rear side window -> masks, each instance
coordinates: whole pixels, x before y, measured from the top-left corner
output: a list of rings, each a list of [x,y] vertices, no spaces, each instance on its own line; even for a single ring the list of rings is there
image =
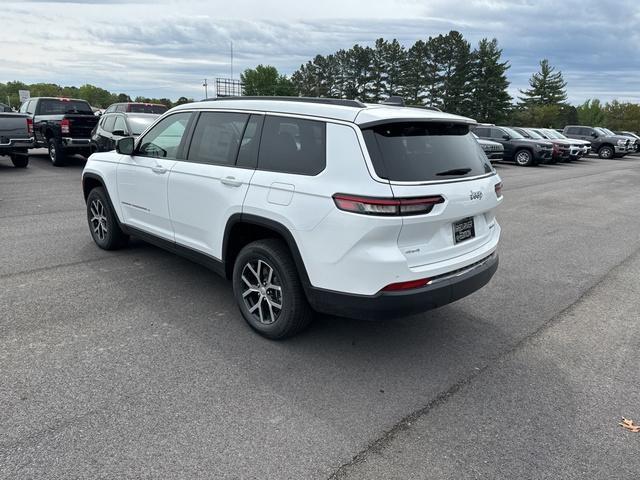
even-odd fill
[[[168,109],[165,105],[147,104],[129,104],[127,109],[127,106],[123,106],[128,112],[135,113],[146,113],[161,114],[167,111]]]
[[[187,159],[192,162],[225,165],[234,165],[249,115],[240,113],[204,112],[200,115],[194,131]]]
[[[363,130],[365,141],[377,175],[391,181],[404,181],[408,182],[442,180],[480,175],[494,171],[481,147],[469,132],[468,126],[459,124],[422,122],[403,122],[380,125]]]
[[[578,128],[574,127],[567,127],[566,130],[567,133],[570,134],[577,134],[578,132]]]
[[[264,122],[263,130],[258,161],[258,169],[264,170],[314,176],[318,174],[324,170],[326,165],[326,126],[325,122],[302,119],[273,116],[267,116]]]
[[[475,132],[477,136],[486,138],[490,136],[490,129],[485,127],[478,127],[474,129],[474,134]]]

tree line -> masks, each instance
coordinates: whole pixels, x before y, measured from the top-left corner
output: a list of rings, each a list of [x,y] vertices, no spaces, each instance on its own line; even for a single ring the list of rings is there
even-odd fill
[[[136,101],[134,102],[160,103],[165,105],[170,108],[173,106],[194,101],[185,97],[181,97],[175,102],[167,98],[151,98],[140,96],[133,98],[124,93],[113,93],[94,85],[86,84],[79,87],[71,86],[62,86],[51,83],[39,83],[29,84],[19,81],[13,81],[5,83],[0,83],[0,103],[10,104],[13,108],[20,106],[19,90],[29,90],[31,97],[64,97],[82,99],[88,101],[91,106],[98,108],[105,108],[114,103]]]

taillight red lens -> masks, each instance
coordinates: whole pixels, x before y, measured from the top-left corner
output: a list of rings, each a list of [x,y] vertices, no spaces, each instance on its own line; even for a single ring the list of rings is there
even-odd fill
[[[403,282],[395,283],[388,285],[381,290],[383,291],[400,291],[421,288],[428,285],[432,280],[429,278],[421,279]]]
[[[502,182],[495,184],[495,192],[497,197],[500,198],[502,195],[502,190],[503,186]]]
[[[33,136],[34,129],[33,126],[33,119],[29,118],[26,119],[27,125],[27,127],[28,135]]]
[[[442,196],[434,196],[418,198],[401,198],[397,199],[364,197],[344,194],[335,194],[333,198],[336,205],[340,210],[356,213],[369,215],[388,216],[394,216],[417,215],[430,213],[434,205],[445,202]]]
[[[63,119],[61,122],[61,133],[68,134],[70,131],[70,121],[67,119]]]

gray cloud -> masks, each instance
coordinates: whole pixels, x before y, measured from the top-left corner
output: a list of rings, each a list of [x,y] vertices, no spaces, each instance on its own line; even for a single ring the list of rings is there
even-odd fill
[[[570,100],[580,102],[589,97],[639,99],[637,80],[640,69],[639,5],[632,0],[600,1],[469,1],[456,4],[443,0],[428,2],[343,2],[328,0],[321,5],[282,1],[265,16],[266,3],[239,0],[225,7],[225,18],[220,18],[218,9],[202,2],[162,0],[154,2],[153,12],[143,1],[93,0],[79,3],[73,13],[51,14],[33,20],[41,28],[24,33],[18,29],[6,33],[13,38],[0,52],[4,66],[0,81],[18,78],[30,81],[50,81],[75,84],[90,82],[118,91],[130,91],[134,94],[196,97],[201,94],[202,79],[229,75],[229,42],[234,41],[235,73],[259,63],[273,64],[288,75],[316,54],[328,54],[356,43],[371,44],[379,37],[396,38],[408,46],[418,39],[457,29],[474,44],[483,37],[497,37],[512,67],[509,72],[513,94],[525,86],[541,58],[548,58],[568,79]],[[38,71],[27,58],[39,57],[38,47],[47,44],[49,51],[37,63],[46,67]],[[16,3],[8,16],[23,17],[30,11]],[[68,28],[72,23],[83,28]],[[336,10],[344,13],[337,19]]]

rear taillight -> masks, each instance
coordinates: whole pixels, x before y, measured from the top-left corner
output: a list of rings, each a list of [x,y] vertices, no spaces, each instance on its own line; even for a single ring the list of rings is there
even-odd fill
[[[28,136],[33,136],[34,131],[33,124],[33,119],[29,118],[26,119],[27,125]]]
[[[61,133],[65,134],[69,134],[70,130],[70,121],[67,119],[63,119],[61,122]]]
[[[498,182],[500,183],[495,184],[495,191],[496,195],[498,198],[502,197],[502,190],[503,186],[502,182]]]
[[[418,215],[430,213],[434,205],[445,202],[442,196],[433,196],[417,198],[377,198],[357,196],[342,194],[336,194],[332,197],[338,209],[349,212],[368,215],[387,216],[397,216]]]
[[[387,292],[410,290],[420,288],[427,286],[431,281],[430,277],[421,279],[403,282],[395,283],[388,285],[381,290]]]

